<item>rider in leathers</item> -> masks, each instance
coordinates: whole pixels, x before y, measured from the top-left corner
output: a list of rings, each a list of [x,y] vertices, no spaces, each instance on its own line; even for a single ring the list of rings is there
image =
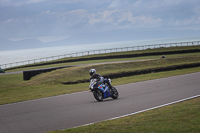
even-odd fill
[[[107,80],[109,79],[105,79],[99,74],[97,74],[95,69],[91,69],[89,72],[91,76],[90,79],[90,80],[93,79],[98,79],[96,80],[100,83],[105,83],[103,84],[107,83],[109,88],[111,89],[112,87],[109,81]]]

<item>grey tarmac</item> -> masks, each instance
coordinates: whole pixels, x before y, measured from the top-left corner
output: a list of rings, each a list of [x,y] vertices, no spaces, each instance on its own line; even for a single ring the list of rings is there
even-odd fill
[[[55,130],[60,130],[79,126],[100,121],[117,117],[136,112],[157,106],[165,104],[179,100],[197,95],[200,95],[200,72],[195,73],[171,77],[140,82],[123,85],[115,86],[119,92],[119,98],[115,100],[110,98],[106,99],[102,102],[97,102],[89,91],[80,92],[76,93],[57,96],[39,99],[16,103],[3,105],[0,105],[0,133],[37,133],[50,131]]]

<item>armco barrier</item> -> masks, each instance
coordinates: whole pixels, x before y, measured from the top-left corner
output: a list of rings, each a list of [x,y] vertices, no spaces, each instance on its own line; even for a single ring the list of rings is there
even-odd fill
[[[158,52],[145,53],[135,54],[118,55],[104,56],[92,57],[84,58],[84,57],[76,59],[71,59],[59,61],[52,62],[48,62],[40,64],[33,64],[26,67],[29,67],[40,66],[44,65],[48,65],[62,63],[66,63],[80,61],[96,60],[107,59],[122,58],[127,58],[138,57],[147,56],[160,55],[175,54],[187,53],[191,53],[200,52],[200,49],[193,49],[189,50],[184,50],[174,51]],[[8,68],[7,70],[12,70],[12,68]],[[27,66],[22,66],[22,68],[23,68]],[[20,68],[19,66],[18,68]]]
[[[68,67],[72,67],[70,66],[67,66],[63,67],[57,67],[49,68],[41,69],[31,70],[23,71],[23,80],[30,80],[32,77],[42,73],[50,72],[54,70],[60,69]]]
[[[87,55],[101,54],[104,53],[121,52],[129,51],[140,50],[151,49],[163,47],[169,47],[186,46],[193,46],[200,45],[200,41],[194,41],[190,42],[185,42],[169,43],[159,44],[145,45],[139,46],[125,47],[119,48],[103,49],[97,50],[85,51],[81,52],[73,53],[62,55],[53,56],[49,57],[42,58],[29,60],[16,62],[12,63],[5,64],[1,64],[0,67],[4,69],[11,68],[13,67],[26,65],[30,64],[34,64],[42,62],[46,62],[60,59],[65,58],[75,57],[79,57]]]

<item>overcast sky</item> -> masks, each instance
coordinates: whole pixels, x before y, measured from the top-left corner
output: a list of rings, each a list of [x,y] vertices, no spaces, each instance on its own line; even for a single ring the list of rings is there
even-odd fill
[[[181,33],[185,32],[184,37],[200,36],[200,0],[0,0],[0,37],[13,40],[30,39],[38,39],[44,42],[47,42],[69,38],[78,34],[87,34],[104,33],[109,32],[112,36],[112,33],[123,31],[123,33],[128,33],[131,31],[138,31],[130,33],[135,33],[144,31],[146,33],[153,31],[158,34],[171,31],[179,31]],[[96,38],[87,38],[91,40]]]

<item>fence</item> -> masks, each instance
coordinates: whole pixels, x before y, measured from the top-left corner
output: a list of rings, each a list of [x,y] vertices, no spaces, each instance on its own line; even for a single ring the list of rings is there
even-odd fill
[[[19,66],[24,65],[39,63],[44,62],[56,60],[64,58],[77,57],[85,56],[88,55],[101,54],[105,53],[120,52],[130,51],[139,50],[151,49],[163,47],[168,47],[185,46],[193,46],[200,45],[200,41],[194,41],[192,42],[185,42],[171,43],[159,44],[147,45],[139,46],[127,47],[117,48],[105,49],[95,50],[80,52],[68,54],[62,55],[60,55],[48,57],[43,58],[35,59],[24,61],[17,62],[5,64],[0,65],[0,67],[4,69],[7,68]]]

